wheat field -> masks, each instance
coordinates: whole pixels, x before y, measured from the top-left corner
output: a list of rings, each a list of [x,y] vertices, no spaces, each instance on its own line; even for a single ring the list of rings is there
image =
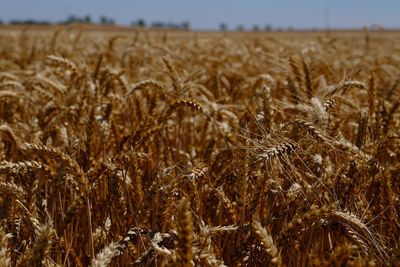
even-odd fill
[[[0,29],[0,266],[400,266],[400,117],[399,110],[400,32],[266,33],[216,33],[130,30],[85,30],[78,27],[37,29],[17,27]]]

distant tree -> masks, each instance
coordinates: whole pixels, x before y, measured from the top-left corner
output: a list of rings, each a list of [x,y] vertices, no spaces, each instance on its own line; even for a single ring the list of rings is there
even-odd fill
[[[169,29],[179,29],[180,26],[177,24],[172,22],[168,22],[165,27]]]
[[[253,31],[257,32],[258,31],[260,30],[259,26],[256,24],[254,25],[253,26]]]
[[[151,25],[152,28],[165,28],[166,26],[163,22],[157,21],[155,23],[154,21]]]
[[[272,26],[270,24],[266,24],[264,27],[264,30],[267,31],[272,31]]]
[[[3,22],[0,18],[0,25],[4,24],[3,23]]]
[[[151,23],[151,27],[153,28],[164,29],[181,29],[186,30],[190,29],[190,23],[189,21],[185,21],[181,23],[168,22],[168,23],[163,22],[159,21],[156,21]],[[137,21],[136,23],[132,23],[133,26],[138,26],[139,24]]]
[[[145,19],[138,19],[137,24],[138,27],[145,27],[146,25],[145,21],[143,20]]]
[[[226,31],[228,28],[227,24],[225,23],[220,23],[219,26],[220,31]]]
[[[47,25],[52,24],[48,21],[43,21],[31,19],[26,19],[28,20],[12,20],[8,23],[11,24],[18,25],[22,24],[29,25]]]
[[[73,15],[71,15],[64,21],[59,22],[59,24],[63,24],[80,23],[86,23],[90,24],[92,21],[90,16],[88,15],[87,15],[84,17],[80,17]]]
[[[79,19],[74,15],[70,15],[65,22],[67,24],[73,23],[78,21]]]
[[[236,31],[244,31],[244,26],[240,24],[239,24],[236,29],[238,30]]]
[[[100,23],[103,25],[111,25],[115,24],[115,21],[111,18],[105,17],[107,16],[101,16],[100,19]]]
[[[146,22],[142,19],[138,19],[137,21],[133,21],[131,24],[131,26],[136,27],[146,27]]]
[[[189,21],[185,21],[181,23],[181,28],[184,30],[189,30],[190,28],[190,22]]]
[[[91,17],[88,15],[86,15],[84,19],[84,22],[88,24],[92,23],[91,22]]]

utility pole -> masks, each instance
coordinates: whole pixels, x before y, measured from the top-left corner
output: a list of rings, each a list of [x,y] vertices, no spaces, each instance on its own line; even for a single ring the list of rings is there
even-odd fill
[[[325,11],[325,29],[328,36],[330,35],[330,6],[328,6],[330,5],[326,6]]]

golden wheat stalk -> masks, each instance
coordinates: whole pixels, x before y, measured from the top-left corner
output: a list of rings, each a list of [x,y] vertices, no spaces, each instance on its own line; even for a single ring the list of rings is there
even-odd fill
[[[192,266],[192,253],[193,231],[193,225],[192,218],[190,210],[190,201],[184,197],[179,203],[177,209],[177,229],[178,237],[177,246],[178,256],[177,263],[181,266]]]
[[[353,87],[361,89],[366,89],[366,88],[365,84],[359,81],[344,81],[335,85],[334,84],[324,96],[331,97],[335,94],[340,91],[342,91],[342,94],[345,94],[349,89]]]
[[[278,158],[284,156],[284,155],[288,155],[294,152],[296,148],[295,144],[294,144],[290,142],[286,142],[276,146],[262,150],[261,152],[256,154],[252,162],[252,165],[255,165],[261,162],[268,161],[274,158]]]
[[[52,240],[54,236],[54,230],[51,223],[43,225],[36,225],[36,237],[33,246],[33,248],[26,260],[22,265],[29,266],[42,266],[44,261],[48,254],[51,246]]]
[[[263,227],[259,221],[255,221],[252,225],[257,238],[265,249],[266,252],[270,255],[272,263],[278,265],[280,264],[280,258],[277,247],[275,245],[271,235],[267,232],[267,230]]]

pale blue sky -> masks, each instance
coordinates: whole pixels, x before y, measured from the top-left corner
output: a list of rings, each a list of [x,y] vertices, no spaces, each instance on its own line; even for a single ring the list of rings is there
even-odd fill
[[[95,22],[102,15],[114,18],[118,24],[129,24],[134,20],[142,18],[148,23],[156,21],[180,23],[185,20],[189,20],[193,29],[218,29],[220,23],[225,22],[231,30],[241,24],[246,28],[250,28],[255,24],[262,26],[269,24],[275,27],[314,28],[312,27],[323,28],[327,25],[327,11],[329,6],[330,27],[351,28],[369,26],[376,24],[382,25],[386,28],[400,28],[400,0],[274,0],[197,0],[146,0],[140,1],[132,0],[18,0],[0,0],[0,18],[3,22],[13,19],[31,19],[57,21],[65,19],[72,14],[80,16],[90,15]]]

